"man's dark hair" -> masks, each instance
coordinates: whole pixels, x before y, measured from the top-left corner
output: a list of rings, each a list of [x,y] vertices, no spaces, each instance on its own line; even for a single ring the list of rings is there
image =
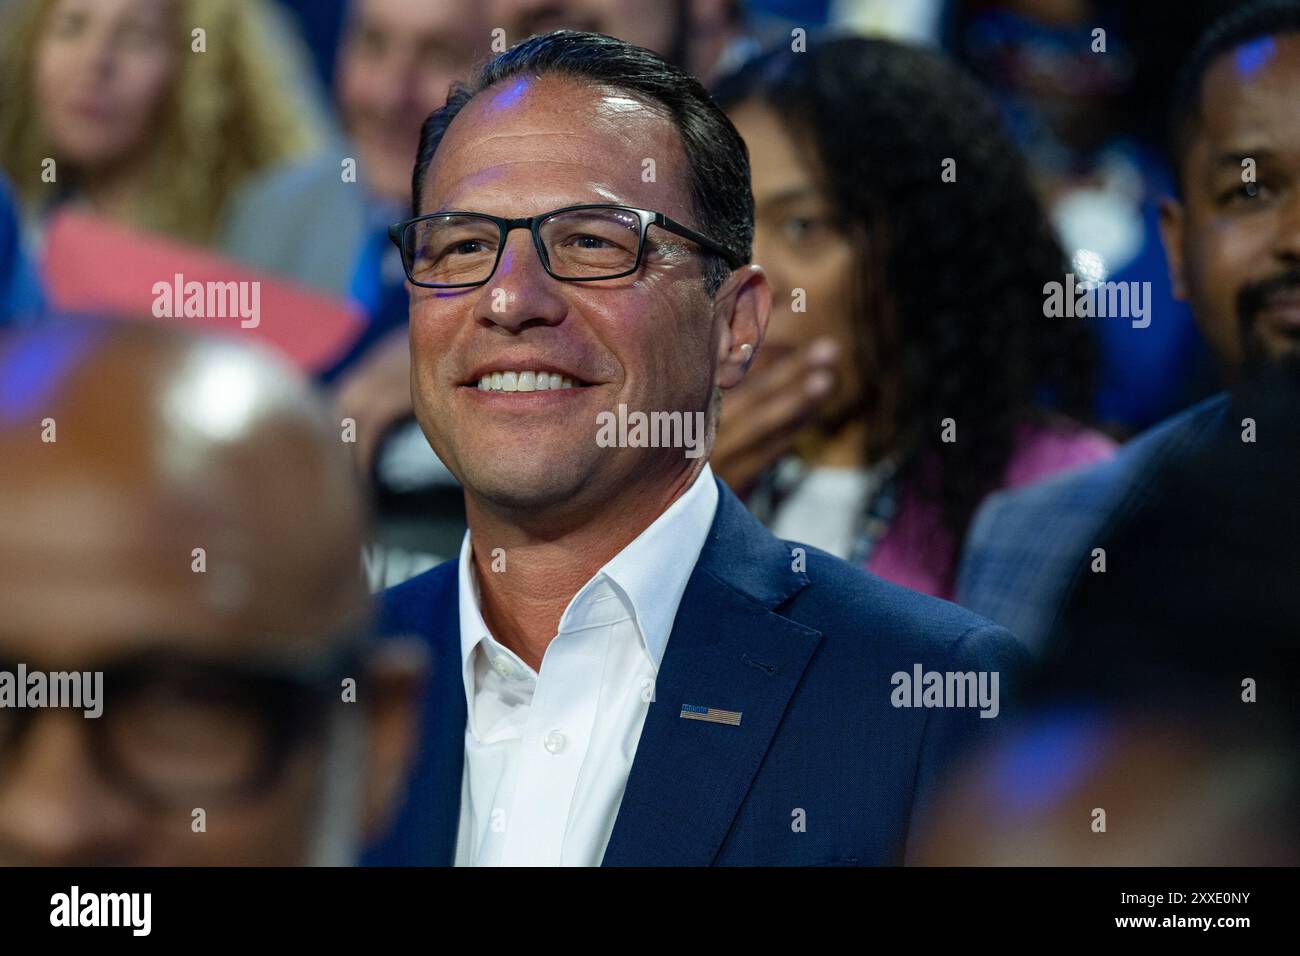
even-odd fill
[[[714,86],[718,103],[731,110],[753,101],[771,108],[806,159],[856,256],[853,310],[855,359],[863,371],[862,392],[852,414],[868,423],[867,461],[897,454],[902,460],[901,485],[940,507],[953,542],[959,542],[980,499],[1002,482],[1021,424],[1042,414],[1036,398],[1046,395],[1056,408],[1082,420],[1090,417],[1093,352],[1086,324],[1043,318],[1044,285],[1064,278],[1066,260],[1033,187],[1025,161],[1006,131],[995,102],[974,78],[933,52],[884,40],[834,35],[810,38],[806,52],[792,53],[787,44],[772,48]],[[957,414],[968,437],[944,443],[937,422]],[[955,161],[956,181],[946,182],[941,174],[946,159]]]
[[[666,112],[679,133],[687,162],[695,228],[724,245],[747,263],[750,259],[754,227],[754,210],[747,148],[735,128],[697,80],[652,52],[607,35],[560,30],[526,40],[488,61],[470,82],[455,84],[444,106],[430,115],[422,127],[413,180],[414,214],[421,215],[421,189],[428,170],[446,130],[459,113],[476,95],[515,77],[560,76],[615,90]],[[712,296],[732,270],[720,256],[705,252],[704,282]]]
[[[1257,0],[1217,19],[1202,33],[1179,72],[1171,98],[1167,134],[1167,144],[1170,166],[1174,173],[1176,185],[1181,194],[1184,187],[1182,168],[1192,140],[1202,120],[1202,87],[1205,75],[1219,57],[1251,41],[1282,34],[1300,32],[1300,0]]]

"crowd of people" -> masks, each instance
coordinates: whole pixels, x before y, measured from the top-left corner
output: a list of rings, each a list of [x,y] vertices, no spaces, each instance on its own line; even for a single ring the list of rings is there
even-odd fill
[[[1105,0],[935,0],[905,24],[874,0],[808,4],[807,17],[741,0],[331,0],[0,0],[0,663],[107,674],[104,721],[0,709],[0,863],[809,864],[897,863],[1273,864],[1300,860],[1295,685],[1300,460],[1300,5],[1291,0],[1191,4],[1169,31]],[[150,238],[131,273],[168,283],[181,262],[318,296],[261,317],[261,328],[312,329],[305,302],[329,300],[358,318],[357,335],[323,361],[295,364],[257,336],[65,303],[56,238],[70,228]],[[593,441],[598,416],[625,407],[704,421],[708,453]],[[985,710],[898,701],[890,680],[914,670],[995,677]]]

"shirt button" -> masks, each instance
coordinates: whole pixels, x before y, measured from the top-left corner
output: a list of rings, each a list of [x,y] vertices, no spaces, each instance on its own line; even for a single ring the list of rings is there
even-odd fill
[[[563,733],[553,730],[547,734],[544,740],[544,745],[548,752],[552,754],[559,754],[564,748],[568,739]]]
[[[511,662],[503,655],[496,655],[492,661],[492,665],[498,674],[509,679],[514,676],[514,668]]]

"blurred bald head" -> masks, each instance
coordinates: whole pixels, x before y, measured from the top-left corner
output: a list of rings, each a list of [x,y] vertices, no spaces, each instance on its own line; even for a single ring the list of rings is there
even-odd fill
[[[368,599],[360,568],[367,509],[345,448],[308,383],[277,359],[229,339],[204,338],[146,323],[67,323],[0,337],[0,669],[15,661],[51,671],[135,669],[117,686],[107,677],[100,722],[73,713],[45,714],[4,743],[15,714],[0,713],[0,862],[297,863],[315,859],[336,750],[330,727],[339,713],[339,676],[323,677],[367,629]],[[341,769],[351,779],[380,764],[342,815],[358,831],[389,803],[405,752],[411,672],[379,669],[371,683],[390,681],[384,703],[367,709],[375,735]],[[191,826],[198,807],[210,814],[201,833]],[[299,672],[314,674],[319,686],[294,683]],[[114,755],[106,766],[96,747]]]
[[[70,637],[87,625],[100,630],[111,616],[133,631],[185,617],[199,638],[273,633],[308,638],[365,612],[365,595],[357,564],[365,526],[363,504],[346,453],[308,386],[290,369],[260,352],[220,339],[202,339],[147,324],[105,326],[96,323],[25,332],[0,344],[0,510],[0,588],[36,622],[66,617],[59,632]],[[55,592],[73,584],[82,597],[72,604],[50,601]]]

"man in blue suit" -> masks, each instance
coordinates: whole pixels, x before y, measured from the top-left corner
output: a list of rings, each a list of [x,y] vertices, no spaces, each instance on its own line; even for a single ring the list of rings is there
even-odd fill
[[[1162,230],[1176,296],[1188,301],[1229,382],[1254,382],[1261,372],[1300,357],[1300,114],[1293,106],[1300,93],[1300,4],[1292,0],[1263,0],[1238,9],[1212,26],[1190,55],[1173,98],[1171,142],[1179,193],[1162,206]],[[1297,434],[1256,434],[1249,415],[1228,423],[1229,394],[1223,393],[1185,411],[1128,443],[1113,460],[1026,489],[989,496],[968,533],[956,591],[959,603],[1008,627],[1035,653],[1045,650],[1078,583],[1090,573],[1142,573],[1098,546],[1109,532],[1151,501],[1153,475],[1168,462],[1188,454],[1224,427],[1240,428],[1244,445],[1267,457],[1270,443],[1297,442]]]
[[[422,634],[431,648],[433,673],[415,787],[393,833],[369,855],[370,862],[475,865],[792,865],[897,863],[947,764],[997,727],[1009,678],[1024,656],[1007,632],[952,605],[893,586],[820,552],[775,539],[712,474],[707,461],[722,392],[740,382],[767,328],[771,292],[761,268],[749,262],[754,220],[747,154],[735,130],[698,83],[650,52],[606,36],[562,31],[531,39],[496,58],[425,124],[415,174],[415,218],[393,227],[411,288],[412,391],[417,417],[433,448],[465,488],[469,529],[459,557],[385,593],[382,616],[386,632]]]

